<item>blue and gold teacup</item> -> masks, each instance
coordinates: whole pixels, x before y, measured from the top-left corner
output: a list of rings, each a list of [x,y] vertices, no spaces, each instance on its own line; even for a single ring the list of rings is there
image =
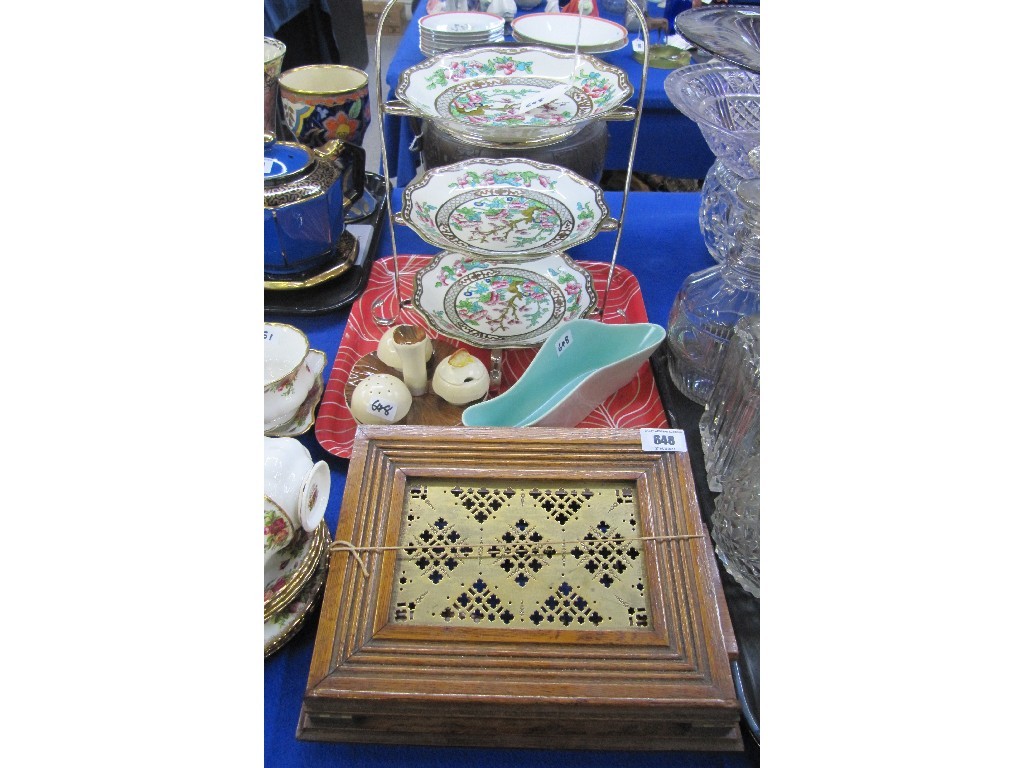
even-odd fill
[[[275,141],[272,135],[264,134],[264,172],[265,280],[294,277],[320,269],[332,261],[345,229],[345,211],[363,195],[365,180],[365,152],[361,147],[333,139],[321,149],[313,149],[298,143]]]

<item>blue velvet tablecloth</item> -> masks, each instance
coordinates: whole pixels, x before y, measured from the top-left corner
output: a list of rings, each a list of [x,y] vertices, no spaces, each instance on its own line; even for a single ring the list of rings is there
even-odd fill
[[[672,70],[649,67],[646,92],[633,171],[682,178],[703,179],[715,158],[696,124],[676,109],[666,95],[664,80]],[[415,176],[419,158],[409,148],[415,138],[409,119],[386,116],[384,124],[389,173],[399,186],[406,186]],[[419,5],[403,35],[386,75],[385,91],[391,100],[401,72],[425,59],[419,48],[418,19],[426,14],[426,0]],[[626,170],[634,124],[630,122],[608,122],[610,135],[605,165],[605,170]],[[634,95],[626,104],[637,107],[643,66],[633,59],[631,45],[601,58],[625,72],[634,88]],[[602,14],[611,20],[622,23],[624,19],[612,13]],[[650,15],[657,15],[661,10],[651,8]],[[519,14],[539,12],[539,7]],[[638,34],[631,33],[631,42]]]
[[[555,743],[552,750],[513,750],[343,744],[298,741],[295,737],[301,703],[307,680],[319,614],[315,613],[294,638],[265,662],[264,700],[265,708],[265,765],[295,768],[394,768],[398,766],[485,766],[489,768],[532,766],[607,768],[747,768],[757,764],[754,758],[744,753],[560,751]],[[650,321],[665,326],[676,293],[687,274],[713,265],[696,224],[700,193],[651,193],[630,193],[618,261],[637,277]],[[266,320],[294,324],[308,335],[311,347],[325,351],[328,361],[323,376],[328,381],[347,320],[348,309],[317,316],[277,314],[267,316]],[[349,461],[327,453],[319,444],[312,430],[298,439],[310,450],[314,460],[326,460],[331,470],[331,487],[326,519],[333,537],[336,532]],[[604,233],[568,252],[575,259],[610,261],[616,233]],[[430,254],[438,252],[406,227],[396,227],[399,254]],[[621,212],[622,192],[605,194],[611,214],[618,218]],[[381,239],[380,256],[391,256],[391,242],[387,231]],[[400,208],[400,193],[395,192],[396,208]]]

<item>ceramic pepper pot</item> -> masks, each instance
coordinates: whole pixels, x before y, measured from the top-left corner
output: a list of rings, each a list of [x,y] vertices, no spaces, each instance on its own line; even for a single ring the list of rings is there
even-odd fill
[[[269,277],[291,277],[323,267],[331,260],[345,228],[345,211],[362,196],[365,182],[365,151],[360,147],[334,139],[319,149],[311,149],[299,143],[276,141],[271,134],[264,134],[264,215],[265,275]]]

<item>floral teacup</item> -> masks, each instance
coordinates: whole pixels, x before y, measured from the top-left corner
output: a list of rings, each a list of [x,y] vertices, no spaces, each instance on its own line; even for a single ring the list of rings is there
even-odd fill
[[[312,148],[320,147],[333,138],[360,146],[370,121],[368,73],[352,67],[330,64],[316,64],[287,70],[279,79],[281,100],[287,126],[296,140]]]
[[[274,430],[289,422],[309,393],[324,367],[325,357],[321,351],[310,349],[308,339],[302,331],[291,325],[276,323],[265,323],[264,340],[264,409],[265,413],[264,432]]]
[[[323,519],[330,491],[330,471],[325,461],[313,462],[309,452],[301,443],[293,438],[281,438],[265,437],[265,479],[264,512],[265,563],[280,549],[290,544],[300,530],[313,532]]]

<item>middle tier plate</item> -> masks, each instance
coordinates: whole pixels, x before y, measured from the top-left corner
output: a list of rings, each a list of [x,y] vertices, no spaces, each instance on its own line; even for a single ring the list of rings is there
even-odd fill
[[[596,184],[562,167],[519,158],[502,159],[474,159],[429,170],[422,179],[404,189],[402,210],[395,221],[413,228],[420,237],[438,247],[487,256],[522,257],[557,250],[564,250],[588,241],[602,231],[614,230],[619,223],[609,215],[602,191]]]
[[[552,253],[525,260],[486,259],[461,253],[443,252],[416,273],[412,306],[437,332],[482,348],[518,348],[538,345],[569,320],[585,317],[597,303],[591,275],[563,253]]]

